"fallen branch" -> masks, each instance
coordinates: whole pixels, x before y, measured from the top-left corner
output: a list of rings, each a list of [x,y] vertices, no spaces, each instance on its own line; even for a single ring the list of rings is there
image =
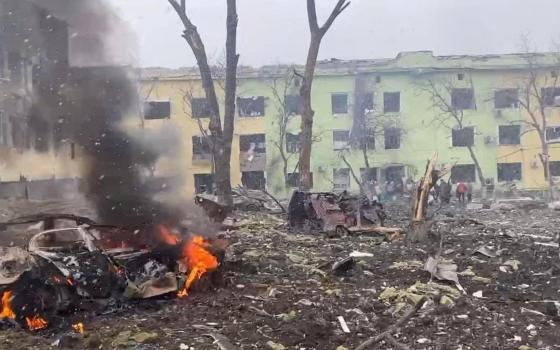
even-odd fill
[[[386,334],[385,336],[385,340],[396,348],[402,350],[409,350],[411,349],[407,346],[397,341],[394,337],[389,334]]]
[[[271,198],[280,208],[282,211],[282,213],[286,213],[286,209],[282,205],[276,198],[267,191],[265,190],[261,190],[264,194]]]
[[[383,332],[377,336],[369,339],[365,341],[353,350],[363,350],[372,345],[384,339],[389,336],[396,331],[412,317],[424,304],[427,298],[424,295],[419,301],[419,302],[414,305],[414,307],[405,314],[398,320],[394,324],[390,326]]]

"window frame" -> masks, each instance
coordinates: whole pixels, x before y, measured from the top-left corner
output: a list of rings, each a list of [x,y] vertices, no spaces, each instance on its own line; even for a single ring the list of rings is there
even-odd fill
[[[331,93],[331,111],[332,115],[344,115],[349,113],[348,93]],[[340,109],[341,110],[337,110],[335,107],[336,103],[335,99],[340,97],[344,97],[345,101],[345,106],[344,110]]]
[[[401,112],[401,92],[399,91],[389,91],[387,92],[383,92],[383,112],[386,113],[393,114],[397,114]],[[391,97],[395,98],[394,97],[396,96],[397,97],[396,102],[394,100],[392,103],[388,103]],[[387,108],[390,106],[394,107],[390,109]]]

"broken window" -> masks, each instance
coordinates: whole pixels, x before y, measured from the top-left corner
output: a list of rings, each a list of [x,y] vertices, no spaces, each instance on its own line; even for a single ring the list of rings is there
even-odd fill
[[[383,94],[384,106],[384,112],[387,113],[396,113],[400,111],[400,92],[386,92]]]
[[[212,110],[208,101],[206,98],[192,98],[191,100],[192,118],[208,118],[212,116]]]
[[[473,89],[469,88],[453,88],[451,94],[451,102],[453,108],[461,110],[474,109],[475,105],[474,97],[474,93]]]
[[[192,136],[192,147],[193,159],[210,159],[212,151],[211,142],[209,137]]]
[[[545,106],[560,106],[560,87],[548,87],[546,88],[541,88],[541,95],[544,107]]]
[[[518,108],[519,104],[518,89],[512,88],[502,89],[495,91],[494,96],[494,102],[496,110],[497,109],[512,108]]]
[[[298,153],[300,152],[301,144],[301,134],[295,134],[287,133],[286,136],[286,151],[289,153]]]
[[[463,182],[476,182],[476,173],[474,164],[464,164],[462,165],[454,165],[451,170],[451,174],[450,179],[452,183]]]
[[[214,176],[211,174],[194,174],[194,178],[195,190],[196,194],[205,193],[213,193],[214,191]]]
[[[339,169],[333,169],[333,184],[335,189],[345,189],[349,188],[350,184],[350,170],[347,168],[341,168]]]
[[[300,95],[287,95],[286,94],[284,103],[285,113],[290,116],[293,115],[300,115],[302,106],[301,99]]]
[[[287,176],[287,186],[293,188],[298,188],[300,184],[300,175],[297,171],[293,173],[288,173]],[[313,186],[313,174],[311,171],[310,176],[310,182],[312,188]]]
[[[333,145],[334,150],[344,150],[349,148],[350,146],[350,142],[349,144],[350,139],[349,134],[351,133],[347,130],[333,130]]]
[[[237,100],[238,113],[239,117],[259,117],[265,115],[265,98],[262,96],[252,97],[244,98],[238,97]]]
[[[265,190],[266,184],[265,176],[264,171],[246,171],[242,173],[241,181],[243,186],[249,189],[258,190]]]
[[[155,119],[159,119],[170,118],[171,110],[171,103],[168,101],[149,101],[144,104],[144,118],[150,120]]]
[[[401,130],[398,128],[384,128],[384,133],[385,149],[399,149],[400,147],[400,142]]]
[[[550,161],[549,164],[550,172],[551,176],[556,177],[560,177],[560,161]]]
[[[560,143],[560,127],[547,127],[546,130],[545,134],[546,142],[549,143]]]
[[[348,113],[348,95],[345,93],[336,93],[331,95],[332,114],[344,114]]]
[[[384,169],[384,177],[386,182],[402,183],[403,176],[404,178],[405,176],[405,170],[404,166],[390,166]]]
[[[499,125],[499,145],[520,145],[520,135],[521,127],[518,125]]]
[[[499,182],[503,182],[520,181],[522,176],[521,171],[522,173],[522,167],[521,163],[498,163],[497,167],[498,179]]]
[[[240,145],[240,152],[266,153],[266,145],[265,134],[254,134],[250,135],[240,135],[239,139]]]
[[[464,80],[465,75],[463,74],[465,73],[458,73],[457,75],[457,79],[462,81],[463,80]]]
[[[377,181],[378,177],[378,168],[360,168],[360,172],[361,178],[362,183],[366,183],[370,182]]]
[[[452,129],[452,147],[466,147],[474,145],[474,127],[465,127],[461,129]]]

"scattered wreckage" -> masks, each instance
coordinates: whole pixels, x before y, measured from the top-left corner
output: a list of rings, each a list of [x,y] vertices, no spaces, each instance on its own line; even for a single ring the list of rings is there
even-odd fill
[[[25,329],[34,330],[46,328],[62,314],[79,309],[87,308],[86,304],[92,300],[112,298],[116,300],[144,298],[149,298],[175,292],[179,298],[186,296],[191,286],[207,272],[216,270],[220,263],[224,244],[214,245],[205,237],[175,232],[168,226],[161,224],[149,229],[132,231],[117,227],[100,225],[87,218],[70,215],[45,215],[17,219],[0,225],[4,229],[9,226],[40,221],[47,230],[37,233],[30,239],[25,248],[11,247],[0,247],[0,291],[2,303],[0,311],[0,321],[15,321]],[[74,223],[72,227],[66,227],[69,221]]]
[[[391,240],[401,234],[401,229],[384,227],[385,220],[387,216],[381,203],[369,201],[365,196],[353,196],[344,191],[340,196],[330,192],[311,192],[295,191],[292,195],[288,208],[288,219],[291,229],[302,229],[309,232],[319,232],[334,233],[340,235],[356,233],[376,233],[388,235]]]

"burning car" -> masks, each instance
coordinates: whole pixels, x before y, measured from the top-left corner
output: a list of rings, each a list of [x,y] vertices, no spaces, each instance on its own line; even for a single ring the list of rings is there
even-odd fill
[[[46,328],[52,320],[65,313],[82,308],[85,300],[107,299],[146,298],[172,293],[180,297],[186,296],[191,286],[205,274],[216,269],[219,265],[218,250],[205,237],[176,232],[163,223],[149,229],[133,231],[111,226],[99,225],[86,218],[70,217],[77,224],[73,227],[52,228],[35,234],[24,248],[1,248],[0,267],[0,292],[2,303],[0,311],[0,320],[14,321],[30,331]],[[41,219],[45,227],[52,227],[57,220],[70,218],[66,215],[48,215],[37,217],[20,219],[4,224],[4,226],[31,222],[31,219]]]

